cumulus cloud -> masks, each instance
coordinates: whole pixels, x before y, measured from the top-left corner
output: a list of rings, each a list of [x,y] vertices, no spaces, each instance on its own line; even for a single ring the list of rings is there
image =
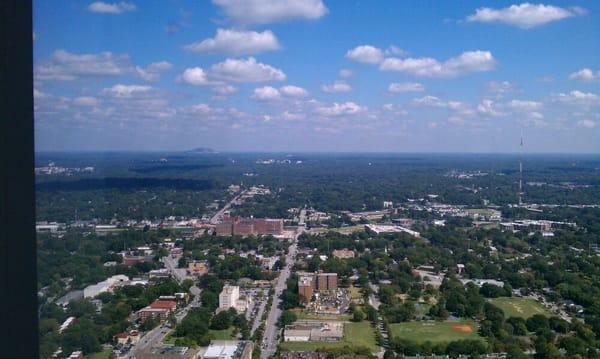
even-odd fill
[[[578,90],[574,90],[569,93],[560,93],[558,96],[558,100],[564,103],[572,105],[580,105],[585,106],[600,105],[600,95],[592,93],[586,93]]]
[[[300,98],[308,96],[308,91],[301,87],[291,85],[280,87],[280,91],[283,95],[291,97],[295,97]]]
[[[532,101],[516,100],[512,100],[508,103],[508,107],[509,107],[515,110],[524,111],[536,111],[542,108],[543,104],[540,102]]]
[[[258,62],[252,56],[247,59],[227,59],[224,61],[216,64],[211,67],[211,75],[218,79],[234,82],[255,82],[278,81],[282,81],[286,79],[286,76],[283,71],[269,65]]]
[[[596,126],[596,122],[595,122],[592,120],[588,119],[584,119],[577,122],[577,126],[589,129],[597,127]]]
[[[349,84],[342,80],[338,80],[333,83],[334,84],[323,85],[322,88],[323,91],[329,93],[336,93],[349,92],[353,89],[352,88]]]
[[[194,67],[185,69],[183,73],[180,75],[179,80],[187,84],[197,86],[205,85],[209,85],[214,84],[208,80],[208,76],[206,72],[202,68],[198,67]]]
[[[135,95],[146,94],[152,91],[153,89],[152,87],[143,85],[131,85],[117,84],[111,87],[103,89],[101,93],[117,98],[129,98]]]
[[[383,61],[384,55],[382,50],[373,46],[369,45],[361,45],[347,51],[346,57],[354,61],[363,63],[372,64],[377,64]]]
[[[418,83],[411,83],[408,82],[404,83],[391,83],[388,87],[388,92],[393,93],[419,92],[421,92],[425,90],[424,86],[422,84]]]
[[[550,5],[523,3],[519,5],[512,5],[508,7],[500,9],[494,9],[485,7],[477,9],[474,14],[467,17],[467,21],[474,22],[478,22],[491,23],[496,22],[514,26],[524,29],[528,29],[546,24],[552,22],[579,15],[585,13],[584,9],[576,7],[572,8],[563,8]]]
[[[580,70],[571,74],[570,73],[569,79],[573,80],[577,80],[587,82],[595,81],[600,80],[600,71],[596,71],[594,74],[594,71],[588,68],[584,68]]]
[[[327,14],[328,10],[321,0],[213,0],[213,3],[221,8],[225,15],[234,22],[244,24],[263,24],[288,21],[293,20],[315,20]]]
[[[308,96],[308,91],[302,88],[297,86],[288,85],[279,88],[279,89],[269,86],[254,89],[254,92],[252,98],[262,101],[266,101],[279,100],[283,96],[293,98],[300,98]]]
[[[92,12],[99,13],[115,14],[119,14],[136,10],[136,6],[134,4],[125,2],[113,3],[108,3],[100,1],[91,3],[88,7],[88,10]]]
[[[64,50],[55,50],[49,61],[38,65],[35,68],[34,75],[36,80],[55,80],[68,81],[87,76],[116,76],[124,74],[130,70],[129,59],[128,55],[115,55],[110,52],[105,52],[98,54],[77,54],[68,52]]]
[[[280,91],[275,88],[270,86],[267,86],[263,87],[254,89],[253,93],[252,98],[261,101],[270,101],[277,100],[281,98],[281,96]]]
[[[172,68],[172,64],[166,61],[159,61],[161,62],[156,62],[149,65],[145,67],[136,66],[135,71],[138,76],[144,80],[149,81],[155,81],[159,79],[161,73],[168,71]]]
[[[281,48],[280,44],[275,36],[269,29],[262,32],[227,29],[218,29],[214,38],[209,38],[184,46],[187,50],[200,53],[220,53],[234,55],[248,55],[257,54],[263,52],[277,50]]]
[[[301,120],[305,118],[306,117],[305,114],[302,113],[292,112],[285,110],[281,115],[281,117],[285,120],[292,121]]]
[[[73,100],[74,105],[85,106],[97,106],[99,102],[98,101],[95,97],[85,96],[81,96],[83,97],[78,97]]]
[[[238,89],[233,86],[229,85],[222,84],[224,85],[219,85],[214,87],[213,90],[215,92],[218,94],[223,96],[232,94],[236,92],[237,90]]]
[[[496,62],[490,51],[467,51],[456,57],[451,58],[442,63],[435,59],[431,58],[386,58],[380,65],[380,70],[387,71],[404,72],[415,76],[432,77],[454,77],[476,72],[486,72],[494,69]]]
[[[495,81],[492,81],[487,84],[488,91],[495,94],[499,96],[516,91],[516,86],[512,83],[508,81],[503,81],[499,82]]]
[[[365,111],[368,109],[365,107],[363,107],[353,102],[347,102],[343,103],[335,103],[330,106],[321,106],[316,108],[316,112],[321,115],[326,116],[333,116],[352,115],[360,113]]]
[[[480,115],[492,117],[499,117],[504,115],[504,113],[498,109],[498,107],[495,102],[489,99],[485,99],[477,106],[477,110]]]

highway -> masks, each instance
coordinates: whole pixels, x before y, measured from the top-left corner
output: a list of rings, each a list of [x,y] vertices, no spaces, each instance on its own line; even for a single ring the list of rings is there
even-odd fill
[[[280,273],[276,283],[274,296],[272,305],[266,321],[266,324],[261,351],[261,359],[265,359],[272,358],[277,350],[278,340],[278,332],[277,323],[281,314],[280,303],[281,303],[280,296],[286,287],[286,283],[291,273],[292,266],[294,265],[297,252],[297,242],[300,235],[306,228],[302,226],[299,226],[296,234],[290,245],[286,259],[286,264]]]

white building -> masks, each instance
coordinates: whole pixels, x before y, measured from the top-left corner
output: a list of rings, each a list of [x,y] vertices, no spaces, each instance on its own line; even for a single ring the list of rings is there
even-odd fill
[[[106,292],[111,292],[116,286],[125,284],[129,282],[129,278],[124,275],[116,275],[109,278],[104,281],[88,286],[84,290],[84,298],[91,298],[95,297],[100,294]]]
[[[227,310],[230,308],[237,308],[237,303],[239,300],[239,286],[235,286],[225,285],[223,289],[219,295],[219,310]]]

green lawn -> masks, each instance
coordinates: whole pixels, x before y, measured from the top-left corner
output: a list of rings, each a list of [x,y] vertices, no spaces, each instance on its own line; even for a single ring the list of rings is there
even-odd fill
[[[423,342],[427,341],[434,342],[447,342],[464,339],[484,339],[477,334],[478,328],[478,324],[474,321],[467,320],[465,321],[446,321],[442,322],[434,321],[416,321],[390,324],[391,336],[418,342]],[[461,332],[460,329],[464,329],[470,328],[471,332]]]
[[[302,309],[293,309],[293,310],[296,314],[298,319],[305,320],[334,320],[345,321],[350,320],[351,316],[351,315],[347,314],[335,315],[318,315],[309,313]]]
[[[349,291],[351,299],[361,299],[363,296],[361,290],[361,288],[356,288],[358,287],[351,286],[350,288],[349,286]]]
[[[490,299],[489,302],[497,306],[503,310],[505,314],[505,317],[517,317],[528,318],[536,314],[542,314],[547,316],[551,316],[551,312],[548,310],[541,304],[535,300],[530,298],[504,297]]]
[[[85,357],[87,359],[109,359],[111,354],[111,352],[110,350],[106,350],[106,351],[94,353],[90,354]]]
[[[212,339],[219,340],[227,340],[234,339],[233,334],[234,327],[230,327],[230,328],[223,330],[209,330],[209,335],[214,338]]]
[[[373,329],[368,321],[364,321],[357,323],[344,323],[344,337],[342,341],[338,342],[282,342],[279,347],[284,351],[313,351],[320,348],[337,348],[345,346],[366,347],[375,352],[379,350],[379,349],[375,341],[375,334]]]

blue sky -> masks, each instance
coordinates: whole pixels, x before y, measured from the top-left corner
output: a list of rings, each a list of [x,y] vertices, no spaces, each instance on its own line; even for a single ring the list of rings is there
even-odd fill
[[[485,2],[280,0],[173,1],[153,2],[34,1],[34,74],[37,150],[181,150],[206,146],[222,151],[485,152],[517,152],[520,132],[524,133],[527,152],[600,152],[600,3],[593,1],[566,1],[535,3],[500,1]]]

